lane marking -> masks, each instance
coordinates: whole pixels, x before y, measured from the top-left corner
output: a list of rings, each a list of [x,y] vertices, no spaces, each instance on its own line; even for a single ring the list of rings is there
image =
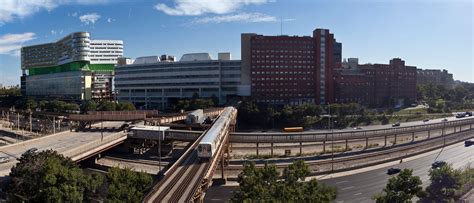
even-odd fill
[[[340,190],[346,190],[354,188],[354,186],[350,186],[350,187],[343,188]]]
[[[346,180],[337,182],[335,183],[338,184],[349,182],[348,180]]]
[[[353,195],[355,196],[362,195],[362,193],[357,193],[355,194]]]

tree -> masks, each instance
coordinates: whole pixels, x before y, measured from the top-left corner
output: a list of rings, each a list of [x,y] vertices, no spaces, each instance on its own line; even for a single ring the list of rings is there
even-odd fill
[[[153,181],[151,175],[147,174],[143,172],[134,172],[128,168],[124,169],[121,169],[117,167],[112,167],[114,168],[109,169],[107,176],[108,185],[108,193],[107,198],[109,202],[140,202],[143,198],[144,194],[151,186]]]
[[[232,201],[240,202],[253,201],[260,201],[265,202],[269,201],[288,202],[300,201],[307,202],[332,202],[336,197],[337,193],[336,188],[327,186],[323,184],[318,183],[316,179],[311,180],[308,182],[303,182],[310,172],[308,166],[303,160],[299,160],[292,163],[283,173],[282,179],[279,179],[280,177],[275,165],[264,164],[266,165],[262,168],[256,168],[254,163],[247,163],[244,165],[244,169],[239,175],[239,184],[240,190],[236,192],[232,198]]]
[[[100,101],[98,106],[97,109],[99,111],[115,111],[116,109],[116,103],[114,102],[108,101],[102,100],[104,101]]]
[[[372,198],[378,203],[384,203],[401,202],[399,203],[411,202],[411,198],[412,199],[422,191],[422,183],[421,179],[417,176],[413,176],[413,170],[409,169],[403,169],[398,175],[389,179],[387,184],[382,193],[376,195]]]
[[[10,202],[81,202],[90,199],[97,191],[103,180],[101,175],[85,175],[79,167],[70,159],[63,156],[52,150],[48,150],[37,153],[32,152],[23,154],[16,165],[11,169],[10,176],[12,180],[7,191],[7,200]]]
[[[132,111],[136,110],[135,106],[130,102],[119,102],[116,107],[116,110],[119,111]]]
[[[95,111],[97,110],[97,106],[98,106],[96,102],[92,100],[86,100],[88,101],[84,101],[81,105],[80,108],[81,112],[85,113],[89,111]]]
[[[37,108],[37,103],[32,99],[27,99],[25,106],[26,109],[33,111]]]
[[[213,104],[217,106],[218,104],[219,106],[219,98],[214,94],[212,94],[211,99],[211,100],[213,103]]]
[[[426,188],[426,196],[422,199],[424,203],[425,202],[451,202],[454,200],[456,191],[460,189],[462,185],[463,180],[462,179],[462,171],[460,170],[454,169],[449,165],[446,164],[439,168],[434,169],[430,169],[429,175],[430,175],[431,184]]]

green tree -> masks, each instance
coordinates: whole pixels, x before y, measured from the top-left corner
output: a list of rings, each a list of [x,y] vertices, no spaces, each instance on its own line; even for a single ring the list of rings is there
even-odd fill
[[[111,101],[107,101],[103,100],[104,101],[100,101],[97,108],[98,111],[115,111],[116,109],[116,103]]]
[[[91,176],[85,175],[79,167],[70,159],[63,156],[52,150],[48,150],[37,153],[27,153],[23,154],[16,165],[11,169],[10,176],[12,180],[7,191],[7,200],[10,202],[77,202],[88,201],[97,191],[102,182],[102,176],[98,175]]]
[[[119,111],[132,111],[136,110],[135,106],[130,102],[119,102],[116,107],[116,110]]]
[[[378,203],[402,203],[411,202],[411,199],[417,195],[423,190],[422,183],[421,179],[417,176],[413,176],[413,170],[409,169],[403,169],[398,175],[389,179],[387,184],[382,193],[376,195],[372,198]]]
[[[33,111],[37,108],[37,103],[32,99],[27,99],[25,106],[25,110],[26,109]]]
[[[453,202],[455,197],[456,191],[460,189],[463,183],[462,176],[462,171],[457,169],[453,169],[451,166],[447,164],[439,168],[433,169],[429,172],[431,183],[426,189],[426,195],[423,199],[423,202]]]
[[[145,191],[146,191],[151,187],[153,179],[150,175],[143,172],[134,172],[128,168],[124,169],[114,167],[109,170],[107,176],[108,185],[108,189],[107,202],[131,202],[129,203],[137,202],[141,202],[144,196]]]
[[[211,99],[211,100],[213,103],[213,104],[217,106],[218,104],[219,106],[219,98],[214,94],[212,94]]]
[[[336,197],[337,193],[336,188],[327,186],[323,184],[318,183],[316,179],[305,182],[304,181],[310,172],[307,164],[301,160],[293,162],[288,168],[284,170],[282,178],[281,180],[275,166],[266,164],[263,168],[256,168],[254,163],[247,163],[244,165],[244,169],[239,176],[239,186],[240,190],[234,194],[231,200],[237,202],[248,201],[261,201],[265,202],[269,201],[288,202],[300,201],[307,202],[332,202]]]
[[[86,100],[88,101],[84,101],[81,105],[80,108],[81,112],[85,113],[89,111],[96,111],[98,106],[96,102],[92,100]]]

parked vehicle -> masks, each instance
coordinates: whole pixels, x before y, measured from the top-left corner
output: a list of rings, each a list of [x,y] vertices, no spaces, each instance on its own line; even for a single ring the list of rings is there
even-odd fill
[[[31,148],[24,153],[33,153],[37,151],[39,149],[35,148]]]
[[[435,161],[432,165],[432,167],[433,169],[442,167],[442,166],[446,165],[446,162],[442,161]]]
[[[5,157],[7,156],[3,157],[0,157],[0,163],[6,163],[10,161],[10,157]]]
[[[390,168],[387,170],[387,174],[390,175],[396,174],[400,172],[402,170],[398,168]]]
[[[468,117],[473,116],[473,113],[471,112],[465,112],[466,116],[470,116]]]

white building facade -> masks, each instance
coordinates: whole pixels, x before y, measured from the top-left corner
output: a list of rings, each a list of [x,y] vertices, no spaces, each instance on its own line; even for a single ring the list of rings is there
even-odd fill
[[[219,54],[222,58],[215,60],[207,53],[199,53],[195,54],[186,54],[177,62],[161,62],[159,58],[154,56],[142,58],[137,58],[134,64],[116,67],[115,88],[118,94],[116,98],[120,101],[129,101],[135,104],[138,108],[149,109],[164,109],[168,107],[177,100],[185,98],[190,98],[195,94],[202,98],[210,98],[214,96],[218,98],[220,104],[226,103],[230,98],[238,96],[250,96],[250,88],[241,84],[241,60],[230,60],[230,54]]]

